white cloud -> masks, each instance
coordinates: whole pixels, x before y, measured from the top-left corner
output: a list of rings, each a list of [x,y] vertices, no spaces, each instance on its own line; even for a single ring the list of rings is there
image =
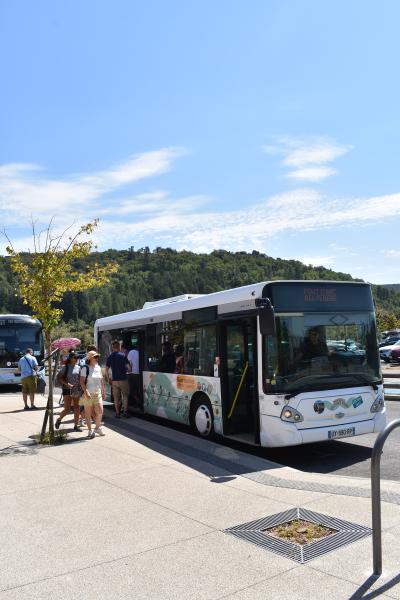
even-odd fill
[[[178,211],[187,213],[193,210],[194,208],[199,207],[210,201],[209,197],[202,195],[196,195],[179,198],[173,198],[167,191],[158,191],[156,192],[146,193],[135,195],[129,198],[118,198],[113,201],[112,205],[101,209],[97,213],[99,217],[111,215],[117,216],[122,215],[130,215],[135,216],[158,212],[161,213]]]
[[[102,224],[93,238],[100,249],[147,245],[152,247],[166,245],[179,249],[207,252],[217,248],[251,251],[255,248],[273,254],[272,240],[279,235],[289,236],[293,233],[326,229],[376,226],[379,221],[400,216],[400,194],[359,198],[332,198],[312,188],[299,188],[268,197],[261,201],[244,204],[244,208],[233,210],[214,209],[218,202],[211,203],[211,197],[194,194],[176,197],[167,190],[154,188],[154,182],[149,183],[150,189],[144,193],[131,193],[130,186],[137,181],[157,176],[169,170],[174,160],[183,151],[167,149],[141,154],[113,167],[92,174],[74,175],[61,179],[47,177],[31,165],[17,164],[0,166],[0,222],[7,227],[18,225],[13,231],[13,241],[18,250],[29,248],[32,242],[27,233],[29,216],[33,212],[40,222],[47,224],[52,216],[56,215],[55,229],[75,221],[76,227],[99,216]],[[317,256],[303,256],[302,260],[311,264],[332,265],[338,250],[345,252],[347,248],[330,246],[316,252]],[[298,156],[294,159],[300,171],[309,159],[317,160],[313,153]],[[338,155],[339,149],[319,154],[320,167],[331,156]],[[300,250],[294,246],[292,256],[298,257]],[[388,256],[396,257],[395,250],[388,250]],[[4,251],[5,243],[1,239],[0,251]]]
[[[306,138],[300,139],[287,137],[281,139],[278,144],[264,147],[264,151],[268,153],[279,154],[283,156],[282,164],[291,169],[287,174],[287,177],[299,181],[319,182],[335,174],[337,170],[326,165],[342,156],[353,148],[349,145],[341,145],[333,141],[323,138]]]
[[[320,266],[331,267],[334,265],[335,261],[334,257],[330,256],[301,256],[296,259],[307,265],[311,265],[316,267]]]
[[[299,140],[290,140],[286,142],[287,150],[287,155],[283,162],[284,164],[292,167],[301,168],[310,165],[317,165],[329,163],[348,152],[352,146],[340,145],[333,142],[325,141]]]
[[[265,201],[248,205],[246,209],[223,212],[212,211],[202,212],[195,207],[187,206],[185,211],[180,212],[175,210],[160,212],[131,221],[119,219],[115,221],[103,222],[99,236],[99,243],[103,248],[114,247],[124,248],[130,245],[149,245],[149,239],[153,239],[154,245],[167,245],[179,249],[186,249],[198,252],[209,252],[216,248],[251,251],[255,248],[261,251],[270,252],[272,239],[278,235],[331,228],[375,225],[380,220],[400,215],[400,193],[381,197],[333,200],[312,189],[299,189],[267,198]],[[334,259],[332,255],[304,257],[312,264],[316,261],[325,264],[331,264]],[[293,256],[297,255],[297,249],[293,248]]]
[[[309,167],[295,170],[288,173],[286,177],[300,181],[319,182],[336,173],[335,169],[328,167]]]
[[[388,250],[382,250],[381,253],[388,258],[399,258],[400,256],[400,250],[397,250],[392,249]]]
[[[74,215],[77,219],[85,217],[93,203],[106,194],[143,179],[160,175],[170,170],[172,161],[184,153],[183,149],[175,148],[166,148],[156,151],[143,153],[132,157],[125,162],[105,170],[89,174],[75,174],[68,177],[57,179],[45,176],[38,166],[29,164],[12,164],[0,166],[0,213],[1,221],[5,224],[14,224],[19,222],[23,213],[28,216],[33,213],[37,219],[47,222],[52,215],[68,215],[68,211]]]

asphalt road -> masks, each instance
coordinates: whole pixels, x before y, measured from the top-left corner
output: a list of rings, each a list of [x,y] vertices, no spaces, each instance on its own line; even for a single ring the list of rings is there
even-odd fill
[[[218,438],[221,444],[236,448],[241,450],[305,472],[334,473],[354,477],[370,477],[370,460],[372,448],[376,438],[376,434],[368,434],[358,437],[285,448],[273,449],[254,447],[223,438]],[[381,479],[400,480],[400,428],[391,433],[385,444],[381,464]],[[386,400],[387,416],[388,421],[400,418],[400,400]],[[2,393],[16,393],[16,404],[22,403],[21,392],[10,386],[5,386],[0,392],[0,398]],[[143,417],[189,433],[189,428],[176,424],[169,424],[163,420]],[[56,401],[59,394],[56,393]]]
[[[257,455],[306,472],[331,473],[354,477],[370,477],[370,461],[372,449],[376,438],[376,434],[367,434],[354,438],[311,444],[289,448],[273,449],[257,449]],[[400,428],[390,434],[386,441],[381,461],[381,479],[400,480]],[[400,418],[400,401],[386,400],[387,416],[388,422]]]

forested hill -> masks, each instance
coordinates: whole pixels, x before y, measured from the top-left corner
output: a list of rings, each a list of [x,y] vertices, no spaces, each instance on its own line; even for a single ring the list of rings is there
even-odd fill
[[[400,284],[384,284],[383,287],[384,287],[391,290],[398,292],[400,292]]]
[[[321,267],[312,267],[295,260],[274,259],[256,251],[251,253],[217,250],[209,254],[197,254],[186,251],[177,251],[167,248],[158,248],[154,251],[145,248],[136,250],[96,252],[76,266],[83,269],[86,265],[95,262],[104,263],[111,260],[117,262],[120,266],[119,272],[113,277],[110,285],[85,293],[73,293],[67,294],[62,304],[65,321],[81,319],[89,324],[99,317],[140,308],[145,301],[165,298],[186,293],[207,293],[266,280],[285,279],[309,279],[354,280],[349,274],[337,272]],[[26,308],[15,294],[15,281],[11,272],[8,258],[0,257],[0,312],[26,312]],[[382,286],[375,286],[374,291],[376,300],[379,307],[385,310],[400,312],[400,293]]]

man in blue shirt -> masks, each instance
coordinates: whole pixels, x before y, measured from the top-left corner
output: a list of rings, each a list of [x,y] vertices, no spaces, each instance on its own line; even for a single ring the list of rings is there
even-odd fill
[[[21,374],[22,389],[24,405],[24,410],[29,409],[28,402],[28,394],[29,396],[31,405],[30,408],[35,409],[34,399],[36,390],[36,372],[38,368],[38,364],[36,359],[33,355],[33,350],[30,348],[26,348],[26,354],[18,361],[18,368]]]
[[[116,417],[119,418],[121,413],[121,401],[122,399],[123,412],[123,416],[129,417],[128,408],[128,380],[127,373],[131,371],[131,366],[126,356],[120,352],[120,342],[116,340],[112,342],[112,348],[113,352],[108,356],[106,363],[106,372],[109,383],[111,384],[114,403],[116,413]]]

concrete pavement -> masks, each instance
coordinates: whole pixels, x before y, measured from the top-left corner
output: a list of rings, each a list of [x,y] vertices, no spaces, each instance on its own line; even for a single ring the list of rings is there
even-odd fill
[[[2,534],[0,548],[0,600],[100,598],[121,599],[212,599],[243,600],[263,598],[295,599],[368,598],[400,598],[400,483],[382,481],[383,576],[374,582],[368,578],[372,571],[372,539],[368,537],[301,564],[226,533],[225,529],[296,507],[300,507],[371,527],[369,480],[301,472],[244,453],[139,419],[115,420],[106,413],[105,437],[85,440],[86,432],[69,434],[70,442],[54,448],[39,448],[32,445],[29,436],[39,432],[43,411],[21,411],[22,402],[16,394],[1,394],[0,399],[0,525]],[[72,421],[62,426],[72,430]],[[44,399],[39,398],[38,405],[44,406]]]

